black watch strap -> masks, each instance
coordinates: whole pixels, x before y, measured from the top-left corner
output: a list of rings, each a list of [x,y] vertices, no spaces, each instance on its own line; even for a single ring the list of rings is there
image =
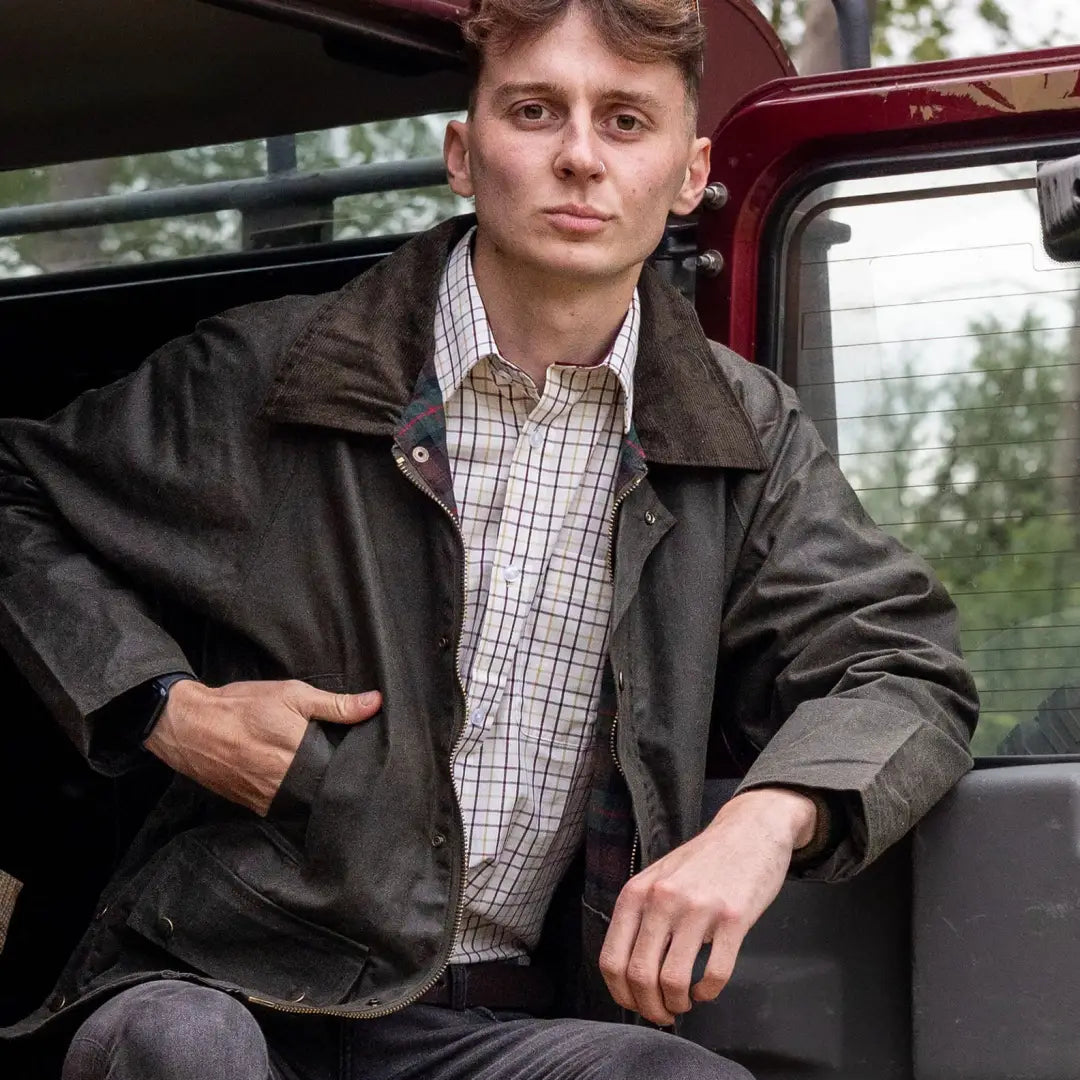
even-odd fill
[[[167,703],[170,690],[177,682],[194,679],[190,673],[176,672],[157,677],[145,684],[148,692],[147,711],[147,718],[140,737],[140,743],[144,743],[153,731]]]

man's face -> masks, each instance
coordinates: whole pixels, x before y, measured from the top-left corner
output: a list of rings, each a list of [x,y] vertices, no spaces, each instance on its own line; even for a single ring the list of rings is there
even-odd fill
[[[696,206],[708,176],[708,140],[694,138],[682,76],[674,62],[635,63],[608,50],[588,17],[575,8],[542,37],[485,57],[469,121],[449,125],[445,148],[451,188],[460,195],[473,196],[480,228],[477,240],[499,257],[559,279],[610,279],[636,270],[660,240],[669,211],[688,213]]]

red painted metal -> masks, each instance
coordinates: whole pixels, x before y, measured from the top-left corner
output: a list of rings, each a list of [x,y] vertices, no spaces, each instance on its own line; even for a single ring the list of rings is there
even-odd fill
[[[701,10],[707,33],[705,65],[699,104],[699,130],[704,133],[712,132],[737,101],[753,90],[772,80],[795,75],[795,69],[779,38],[751,0],[703,0]]]
[[[718,127],[714,135],[712,180],[726,184],[731,198],[722,210],[703,213],[700,236],[702,246],[723,254],[726,268],[718,278],[699,280],[698,311],[708,333],[747,357],[755,358],[759,284],[764,262],[778,253],[761,251],[764,232],[778,196],[797,174],[811,168],[848,159],[1002,145],[1017,139],[1080,134],[1080,48],[1072,47],[1021,54],[779,80],[748,94]]]
[[[374,7],[403,12],[409,15],[442,20],[459,21],[468,10],[470,6],[469,0],[380,0]],[[337,7],[346,6],[339,0]],[[350,5],[355,8],[356,4]]]

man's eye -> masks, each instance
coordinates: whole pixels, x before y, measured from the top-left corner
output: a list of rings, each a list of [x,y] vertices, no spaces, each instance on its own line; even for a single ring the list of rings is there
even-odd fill
[[[641,124],[638,118],[631,114],[617,114],[614,119],[615,125],[618,130],[622,132],[632,132],[636,131],[640,128]]]
[[[525,120],[534,121],[543,120],[545,112],[544,106],[536,103],[530,103],[521,107],[518,114]]]

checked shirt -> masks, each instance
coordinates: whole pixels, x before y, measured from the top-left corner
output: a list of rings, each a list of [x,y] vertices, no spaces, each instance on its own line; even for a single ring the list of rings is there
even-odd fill
[[[629,432],[639,319],[637,294],[604,362],[587,368],[561,364],[548,370],[542,395],[528,376],[499,355],[472,272],[470,233],[454,250],[443,277],[435,323],[434,367],[445,408],[446,443],[459,522],[467,554],[466,612],[459,656],[467,697],[467,725],[454,750],[453,773],[465,821],[469,855],[463,929],[452,959],[459,963],[520,957],[535,947],[550,897],[582,840],[611,599],[611,583],[607,564],[613,496],[624,433]]]

